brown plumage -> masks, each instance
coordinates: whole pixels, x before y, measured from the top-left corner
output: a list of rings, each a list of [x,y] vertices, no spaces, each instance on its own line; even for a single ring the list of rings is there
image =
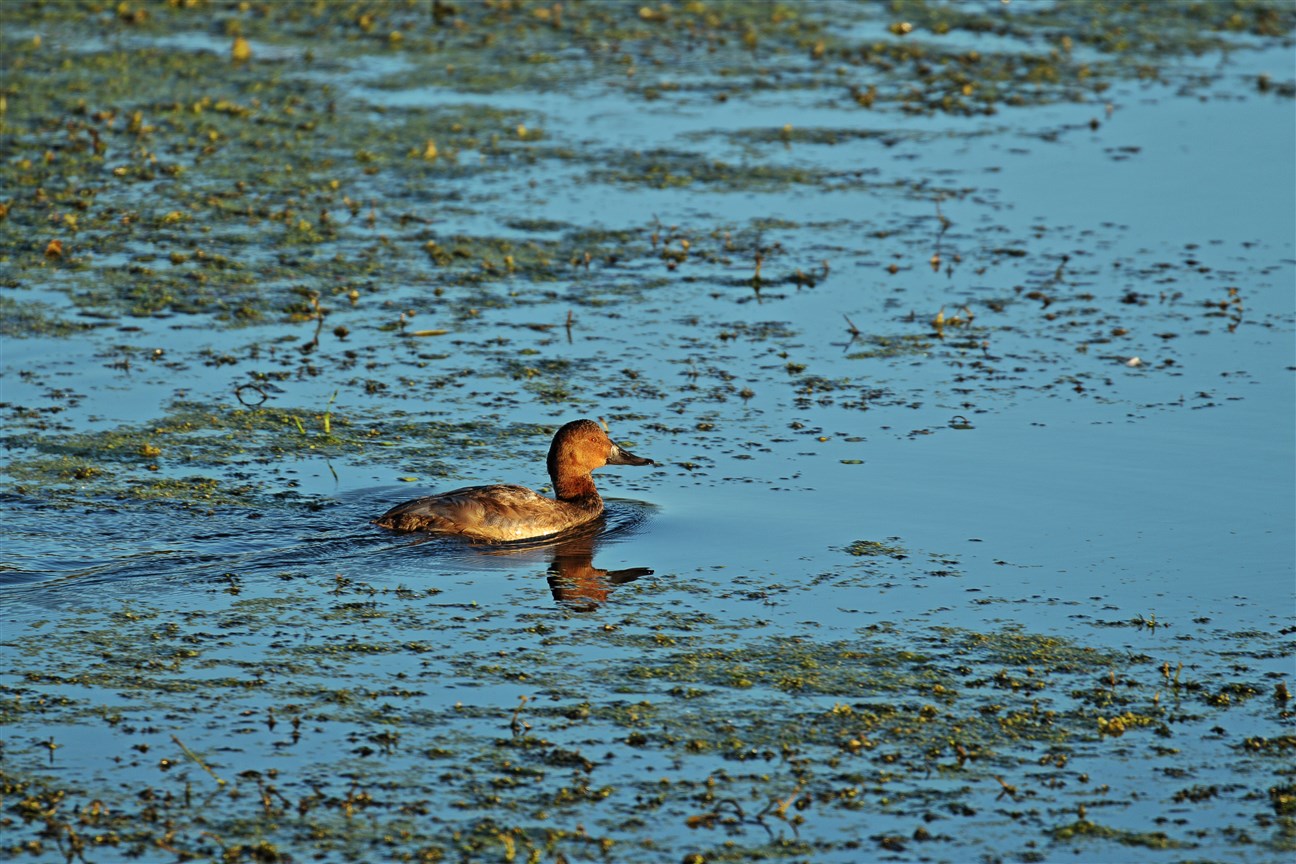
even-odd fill
[[[555,534],[597,518],[603,512],[603,503],[593,483],[591,472],[605,465],[650,465],[656,463],[619,448],[593,420],[577,420],[560,427],[553,440],[547,458],[548,472],[553,483],[555,498],[548,498],[522,486],[494,485],[463,488],[398,504],[374,522],[381,527],[397,531],[421,531],[457,534],[479,540],[512,541]]]

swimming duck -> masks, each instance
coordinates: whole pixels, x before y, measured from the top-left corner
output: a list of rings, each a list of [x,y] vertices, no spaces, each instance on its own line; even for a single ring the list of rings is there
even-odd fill
[[[637,456],[613,443],[601,427],[589,419],[568,422],[556,432],[547,457],[547,469],[553,484],[555,498],[547,498],[523,486],[499,485],[467,487],[409,501],[396,506],[374,521],[375,525],[397,531],[424,531],[455,534],[486,541],[513,541],[555,534],[598,518],[603,513],[603,502],[592,481],[591,472],[605,465],[656,465],[652,460]]]

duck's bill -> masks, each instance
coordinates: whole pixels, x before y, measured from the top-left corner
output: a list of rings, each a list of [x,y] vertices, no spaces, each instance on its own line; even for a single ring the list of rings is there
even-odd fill
[[[607,464],[614,465],[657,465],[653,460],[638,456],[614,444],[607,459]]]

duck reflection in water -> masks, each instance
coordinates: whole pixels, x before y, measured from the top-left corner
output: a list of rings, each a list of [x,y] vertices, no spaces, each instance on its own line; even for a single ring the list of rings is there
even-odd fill
[[[537,557],[545,551],[551,556],[547,574],[547,580],[554,599],[560,605],[572,611],[587,612],[596,610],[607,601],[613,589],[642,577],[652,575],[654,571],[644,566],[614,570],[599,569],[592,560],[605,527],[602,517],[562,536],[542,544],[530,544],[520,547],[506,547],[498,546],[480,549],[486,555]]]
[[[567,540],[555,546],[549,570],[548,581],[555,601],[574,611],[592,611],[607,601],[612,588],[653,574],[653,569],[638,567],[610,570],[596,568],[593,563],[595,536]]]

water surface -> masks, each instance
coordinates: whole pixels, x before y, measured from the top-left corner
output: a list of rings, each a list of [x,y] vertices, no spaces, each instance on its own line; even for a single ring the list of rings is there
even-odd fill
[[[5,542],[0,573],[6,849],[27,860],[604,860],[1281,861],[1293,850],[1292,671],[1296,280],[1292,14],[1283,4],[1087,8],[1078,4],[724,4],[602,5],[266,10],[5,8],[2,234]],[[581,535],[508,548],[385,533],[367,522],[399,500],[475,482],[545,483],[543,456],[554,428],[578,416],[604,417],[615,439],[662,464],[600,471],[608,515]],[[231,62],[234,34],[248,37],[251,60]]]

